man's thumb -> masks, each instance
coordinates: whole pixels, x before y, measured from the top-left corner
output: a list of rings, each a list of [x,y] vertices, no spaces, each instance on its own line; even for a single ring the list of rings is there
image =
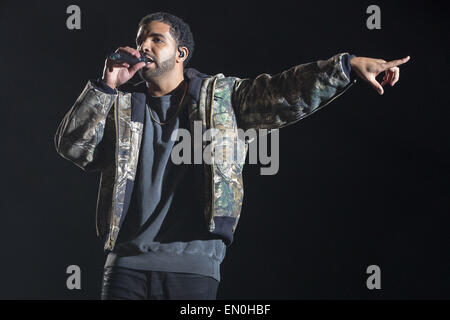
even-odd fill
[[[383,88],[380,84],[376,79],[370,79],[369,83],[370,83],[373,88],[381,95],[384,93],[384,89]]]

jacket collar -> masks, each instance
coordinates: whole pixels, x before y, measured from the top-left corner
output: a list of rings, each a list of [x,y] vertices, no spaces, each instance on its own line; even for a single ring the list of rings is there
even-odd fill
[[[144,80],[138,83],[133,85],[131,84],[126,86],[123,91],[131,93],[131,121],[139,122],[144,123],[146,96],[146,86]],[[188,81],[188,90],[187,95],[194,103],[198,105],[200,93],[201,86],[203,79],[210,77],[209,75],[200,72],[194,68],[188,68],[184,70],[184,76]]]

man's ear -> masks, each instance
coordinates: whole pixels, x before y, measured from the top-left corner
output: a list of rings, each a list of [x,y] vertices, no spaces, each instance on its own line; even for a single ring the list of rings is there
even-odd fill
[[[182,62],[184,62],[188,56],[189,55],[189,51],[188,48],[183,46],[182,48],[181,45],[178,49],[177,61]]]

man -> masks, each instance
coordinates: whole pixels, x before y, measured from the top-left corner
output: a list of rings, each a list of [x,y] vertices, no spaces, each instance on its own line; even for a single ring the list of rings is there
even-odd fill
[[[238,129],[276,129],[296,122],[327,104],[348,89],[356,80],[355,75],[367,81],[382,95],[384,84],[394,85],[399,79],[399,65],[408,61],[409,57],[389,62],[341,53],[325,60],[299,65],[273,76],[262,74],[254,79],[243,79],[221,75],[208,76],[192,68],[184,69],[193,54],[194,42],[189,26],[177,17],[167,13],[158,12],[144,17],[139,23],[135,49],[130,47],[122,47],[116,50],[138,57],[144,55],[152,61],[133,65],[106,59],[102,78],[89,81],[80,96],[59,125],[55,138],[57,152],[86,171],[101,171],[101,176],[97,203],[97,234],[104,242],[107,255],[102,288],[102,299],[215,299],[220,277],[220,265],[231,242],[239,219],[243,196],[242,166],[247,150],[247,142],[239,136]],[[213,138],[209,161],[175,164],[171,159],[174,142],[172,134],[180,129],[188,129],[194,136],[215,129],[228,134],[221,146]],[[238,143],[238,159],[222,162],[216,147],[233,148],[232,143]],[[145,83],[139,87],[132,87],[126,92],[117,89],[134,76],[137,71]],[[207,139],[202,135],[201,146],[191,146],[194,153],[206,148]],[[380,85],[374,77],[384,71],[384,81]]]

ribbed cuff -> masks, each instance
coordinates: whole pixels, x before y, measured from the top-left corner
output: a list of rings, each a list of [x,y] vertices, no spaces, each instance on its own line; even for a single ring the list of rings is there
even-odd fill
[[[354,77],[354,72],[352,72],[352,69],[350,64],[350,60],[356,56],[352,54],[347,54],[342,56],[342,65],[345,73],[348,78],[351,79]]]
[[[117,94],[117,90],[112,88],[106,84],[106,82],[100,78],[96,78],[98,79],[92,79],[91,82],[94,88],[105,93],[110,94]]]

